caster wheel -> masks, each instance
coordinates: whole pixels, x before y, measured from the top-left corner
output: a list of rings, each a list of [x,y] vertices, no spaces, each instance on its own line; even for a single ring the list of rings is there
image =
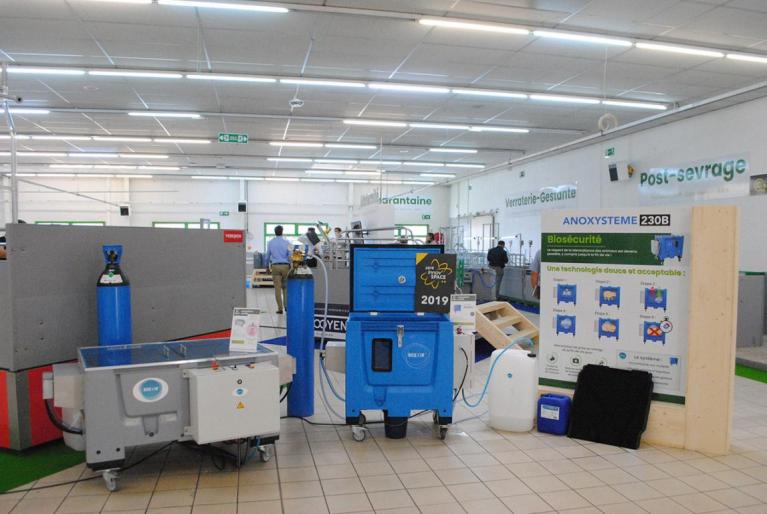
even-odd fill
[[[436,411],[433,411],[433,417],[432,415],[433,420],[433,424],[437,425],[439,424],[438,417],[438,411],[434,410]]]
[[[355,441],[360,442],[364,441],[366,438],[367,431],[364,427],[360,426],[352,426],[352,436]]]
[[[262,462],[269,462],[272,457],[274,452],[273,450],[273,446],[269,445],[270,446],[259,447],[258,452],[259,450],[259,455]]]
[[[442,425],[439,429],[439,438],[443,441],[446,437],[448,429],[448,427],[444,427]]]
[[[108,470],[103,472],[102,476],[105,483],[105,486],[108,491],[113,492],[118,489],[117,475],[118,474],[110,470]]]
[[[360,413],[358,423],[360,426],[364,427],[366,423],[366,416],[362,413]]]

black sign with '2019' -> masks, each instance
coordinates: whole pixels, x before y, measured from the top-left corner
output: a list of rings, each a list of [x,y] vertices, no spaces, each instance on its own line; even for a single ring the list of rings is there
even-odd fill
[[[418,254],[416,267],[415,312],[450,313],[450,295],[454,293],[456,270],[456,254]]]

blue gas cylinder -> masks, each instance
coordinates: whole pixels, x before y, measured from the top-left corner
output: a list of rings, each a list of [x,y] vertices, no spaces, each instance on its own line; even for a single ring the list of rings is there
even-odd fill
[[[288,394],[287,412],[289,416],[307,417],[314,415],[314,281],[311,273],[296,273],[289,277],[287,285],[287,352],[295,359],[296,367],[295,375]]]
[[[562,395],[550,394],[545,394],[540,397],[538,403],[537,427],[539,432],[563,435],[567,433],[569,420],[569,414],[571,403],[570,397]]]
[[[106,265],[99,277],[97,285],[97,308],[99,345],[107,347],[132,344],[132,320],[130,283],[127,276],[120,267],[123,249],[121,245],[104,245],[103,252]],[[100,360],[102,365],[111,365],[126,364],[130,362],[130,351],[119,349],[109,351],[105,349]]]

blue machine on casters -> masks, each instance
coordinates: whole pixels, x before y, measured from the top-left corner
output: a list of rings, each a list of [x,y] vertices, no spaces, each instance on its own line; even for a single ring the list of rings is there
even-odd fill
[[[443,253],[442,245],[350,245],[350,313],[347,324],[346,343],[346,423],[352,425],[354,439],[360,441],[365,438],[363,410],[380,410],[384,413],[385,435],[390,438],[406,437],[408,419],[413,410],[433,410],[434,423],[439,426],[439,437],[445,438],[448,424],[452,422],[453,367],[453,326],[446,314],[414,312],[417,253]]]

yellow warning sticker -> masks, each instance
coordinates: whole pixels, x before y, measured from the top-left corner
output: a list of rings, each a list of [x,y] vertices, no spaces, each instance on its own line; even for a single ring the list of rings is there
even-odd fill
[[[241,400],[239,403],[238,401],[236,408],[237,410],[241,410],[245,408],[245,406],[243,402]]]

